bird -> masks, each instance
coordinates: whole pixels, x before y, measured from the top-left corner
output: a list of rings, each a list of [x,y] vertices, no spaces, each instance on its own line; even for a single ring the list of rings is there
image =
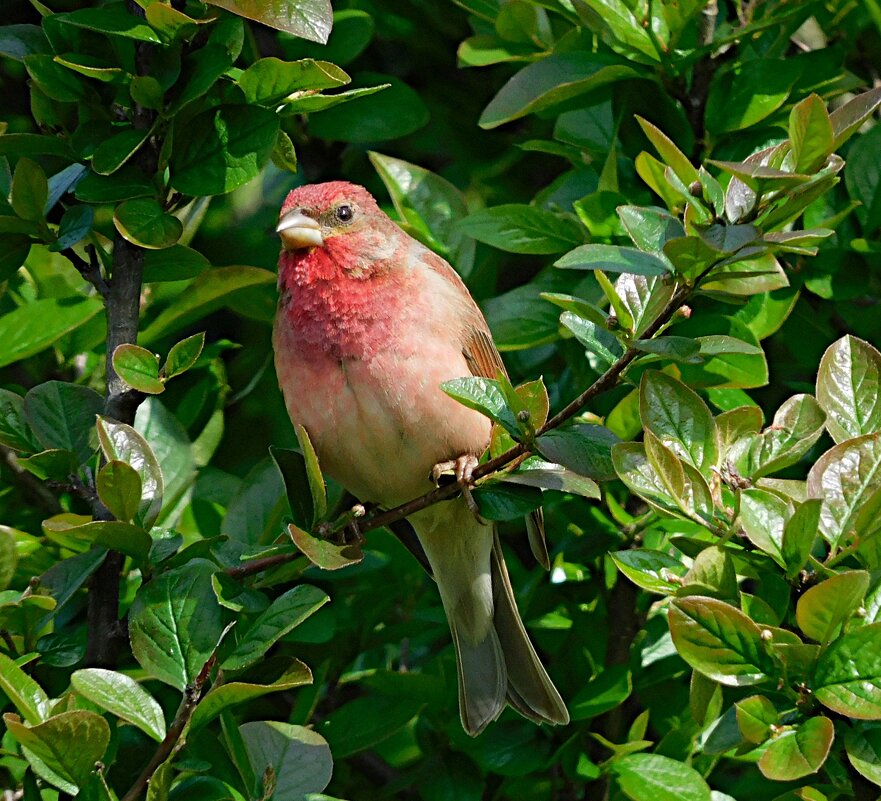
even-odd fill
[[[284,199],[276,230],[281,242],[278,277],[279,300],[272,334],[277,377],[291,421],[306,428],[322,469],[362,502],[389,509],[434,489],[439,473],[451,466],[463,485],[490,441],[491,420],[449,397],[440,387],[444,381],[471,375],[494,378],[505,369],[485,319],[460,277],[448,262],[402,230],[364,187],[340,180],[297,187]],[[461,495],[408,516],[434,576],[455,646],[460,717],[465,732],[476,737],[509,706],[536,723],[567,724],[569,713],[530,640],[521,620],[495,526],[478,518]],[[530,523],[533,551],[543,552],[543,532],[539,516]]]

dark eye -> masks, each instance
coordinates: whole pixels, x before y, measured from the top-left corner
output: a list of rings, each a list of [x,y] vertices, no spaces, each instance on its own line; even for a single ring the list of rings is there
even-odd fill
[[[351,221],[354,215],[354,212],[351,206],[347,205],[341,205],[336,210],[336,216],[338,220],[345,223]]]

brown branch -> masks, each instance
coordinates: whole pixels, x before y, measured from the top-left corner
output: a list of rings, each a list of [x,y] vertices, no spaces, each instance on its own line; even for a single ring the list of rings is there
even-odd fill
[[[24,469],[18,464],[17,457],[14,451],[6,446],[0,445],[0,457],[7,467],[14,481],[18,486],[24,497],[32,505],[37,506],[50,515],[60,514],[63,510],[57,498],[44,483],[31,473]]]
[[[62,251],[61,255],[65,256],[74,266],[84,279],[93,286],[105,300],[107,299],[110,289],[102,274],[99,261],[94,246],[90,245],[86,248],[89,255],[89,260],[87,261],[81,257],[71,248]]]
[[[183,746],[184,742],[181,738],[193,714],[201,696],[202,689],[216,661],[216,649],[191,685],[186,688],[181,703],[165,737],[160,744],[138,778],[123,797],[122,801],[136,801],[144,791],[155,772],[168,758],[172,756]]]

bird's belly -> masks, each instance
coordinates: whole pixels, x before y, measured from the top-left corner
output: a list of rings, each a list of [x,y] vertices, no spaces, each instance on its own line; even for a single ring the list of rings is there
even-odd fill
[[[316,449],[322,469],[360,499],[391,507],[431,489],[429,474],[434,464],[467,453],[479,455],[489,442],[490,424],[485,417],[455,402],[441,391],[440,382],[469,374],[462,354],[440,343],[423,343],[416,353],[389,349],[364,360],[302,357],[290,333],[276,330],[276,369],[291,419],[305,426]]]

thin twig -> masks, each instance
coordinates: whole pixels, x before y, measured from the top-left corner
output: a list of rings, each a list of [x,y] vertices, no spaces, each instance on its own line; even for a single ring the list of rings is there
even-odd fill
[[[0,444],[0,458],[6,465],[25,498],[50,515],[54,515],[63,511],[62,507],[57,498],[44,483],[31,473],[21,467],[13,450]]]
[[[202,689],[216,661],[216,649],[191,685],[187,687],[174,719],[167,732],[165,737],[138,778],[124,796],[122,801],[136,801],[144,791],[153,775],[160,765],[180,749],[184,744],[181,738],[193,714],[201,696]]]
[[[107,299],[110,289],[102,274],[95,247],[91,245],[86,248],[89,255],[89,260],[87,261],[81,257],[71,248],[62,251],[62,255],[66,257],[74,266],[85,280],[93,286],[105,300]]]

